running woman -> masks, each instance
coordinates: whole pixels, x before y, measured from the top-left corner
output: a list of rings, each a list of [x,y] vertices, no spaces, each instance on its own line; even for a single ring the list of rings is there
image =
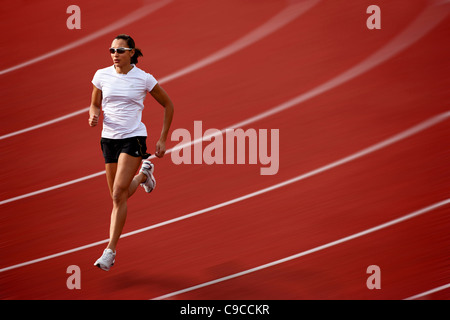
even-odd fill
[[[109,271],[115,260],[117,244],[123,229],[127,215],[127,201],[135,192],[140,184],[148,194],[155,188],[156,182],[153,174],[154,166],[147,158],[151,155],[147,153],[146,142],[147,133],[145,125],[141,121],[144,100],[148,91],[156,101],[165,108],[161,135],[156,145],[155,155],[160,158],[164,156],[166,149],[166,142],[174,111],[174,107],[170,98],[152,75],[136,67],[138,57],[143,56],[141,51],[135,47],[135,42],[129,35],[121,34],[114,39],[109,50],[114,65],[96,71],[92,81],[93,85],[92,97],[89,114],[89,125],[94,128],[99,122],[100,113],[103,107],[103,128],[101,138],[101,147],[105,159],[106,177],[113,204],[110,225],[110,235],[109,242],[101,257],[93,264],[103,270]],[[142,161],[142,166],[137,175],[138,170]]]

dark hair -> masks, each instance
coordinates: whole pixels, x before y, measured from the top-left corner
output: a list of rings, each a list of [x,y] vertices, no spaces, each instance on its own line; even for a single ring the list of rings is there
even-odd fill
[[[128,46],[131,48],[135,49],[135,53],[131,58],[131,63],[133,64],[137,64],[138,62],[138,57],[143,56],[143,55],[140,49],[135,47],[135,43],[132,37],[128,35],[124,34],[121,34],[117,36],[116,35],[115,39],[121,39],[126,41]]]

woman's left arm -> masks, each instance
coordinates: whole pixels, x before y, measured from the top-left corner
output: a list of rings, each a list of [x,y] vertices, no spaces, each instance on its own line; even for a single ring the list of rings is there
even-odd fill
[[[165,146],[173,116],[174,112],[174,106],[170,98],[163,88],[158,84],[156,84],[150,93],[156,101],[160,104],[165,108],[164,115],[163,127],[161,132],[161,136],[156,145],[155,155],[161,159],[164,155],[166,150],[166,146]]]

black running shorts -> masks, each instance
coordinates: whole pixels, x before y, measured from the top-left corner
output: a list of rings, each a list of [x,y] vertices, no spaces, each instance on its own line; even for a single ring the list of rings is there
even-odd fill
[[[147,153],[146,140],[146,136],[140,136],[136,137],[132,137],[123,139],[117,139],[101,138],[101,146],[104,158],[105,158],[105,163],[117,163],[120,154],[123,153],[136,157],[141,157],[144,159],[148,158],[151,155]]]

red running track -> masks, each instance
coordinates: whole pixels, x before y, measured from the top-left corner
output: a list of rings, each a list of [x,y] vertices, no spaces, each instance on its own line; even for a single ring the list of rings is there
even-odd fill
[[[116,264],[108,274],[92,266],[102,251],[107,237],[111,204],[103,171],[103,161],[99,148],[100,128],[88,128],[86,113],[47,126],[0,140],[1,150],[0,299],[150,299],[159,297],[173,299],[404,299],[450,283],[449,203],[450,177],[448,171],[450,129],[447,118],[384,147],[272,191],[178,221],[124,237],[119,244]],[[88,107],[93,73],[111,62],[105,50],[116,33],[131,33],[145,54],[138,66],[160,79],[204,58],[248,35],[285,9],[303,3],[312,8],[262,38],[202,68],[162,84],[174,101],[176,110],[173,128],[193,129],[194,120],[203,120],[203,128],[226,128],[312,91],[337,78],[343,81],[280,112],[250,123],[242,128],[279,129],[280,167],[276,176],[259,175],[260,165],[174,165],[169,154],[156,162],[157,189],[149,196],[140,190],[130,199],[125,234],[226,202],[305,174],[372,146],[449,110],[450,64],[448,1],[376,1],[382,10],[382,30],[367,30],[366,25],[368,1],[245,1],[212,2],[199,0],[186,3],[177,0],[164,3],[159,9],[138,20],[50,58],[2,75],[2,136]],[[2,24],[11,25],[12,43],[21,52],[0,64],[1,71],[84,38],[145,6],[157,2],[131,1],[130,12],[120,14],[105,1],[77,2],[82,11],[82,30],[67,30],[65,5],[47,2],[41,16],[34,15],[39,6],[31,2],[2,14]],[[148,143],[151,152],[162,123],[162,109],[148,97],[144,117],[149,133]],[[338,244],[332,243],[438,203],[442,204],[418,216]],[[324,249],[238,277],[238,273],[328,244]],[[67,266],[81,267],[81,291],[66,288]],[[378,265],[381,271],[381,290],[367,289],[367,266]],[[3,201],[96,173],[100,175],[60,188],[8,202]],[[375,64],[345,80],[338,76],[368,61]],[[423,299],[449,299],[449,287],[419,297]],[[425,30],[422,35],[396,40],[404,30]],[[375,62],[370,56],[378,51],[384,58]]]

